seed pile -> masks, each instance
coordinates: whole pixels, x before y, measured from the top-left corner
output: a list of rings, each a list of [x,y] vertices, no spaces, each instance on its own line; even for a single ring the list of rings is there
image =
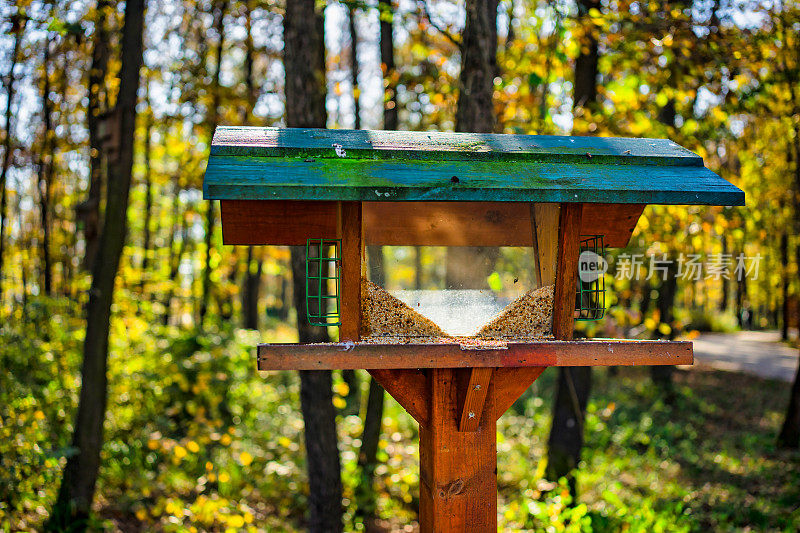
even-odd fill
[[[554,291],[554,285],[529,291],[506,307],[499,315],[483,326],[477,334],[477,337],[494,339],[515,338],[540,338],[552,336],[552,322]]]
[[[382,288],[362,277],[361,281],[362,285],[361,292],[362,336],[385,337],[449,337],[435,323],[420,314]]]

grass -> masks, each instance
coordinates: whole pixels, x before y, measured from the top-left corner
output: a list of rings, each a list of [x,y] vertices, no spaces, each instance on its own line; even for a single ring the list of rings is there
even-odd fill
[[[542,480],[555,370],[549,370],[498,422],[499,525],[509,531],[800,531],[800,453],[776,450],[774,444],[788,396],[788,384],[696,367],[675,372],[675,398],[671,405],[651,386],[646,368],[621,368],[614,376],[606,369],[597,369],[586,421],[586,445],[578,478],[579,497],[574,503],[558,480]],[[99,529],[134,531],[250,530],[295,531],[303,529],[306,487],[302,427],[296,374],[288,372],[257,375],[251,347],[261,339],[251,332],[223,331],[196,339],[176,329],[153,329],[151,320],[128,313],[114,321],[110,367],[111,392],[94,526]],[[0,331],[0,531],[37,529],[42,523],[53,500],[67,453],[77,394],[82,333],[78,310],[43,304],[24,320],[7,322]],[[416,425],[394,401],[388,401],[376,485],[379,512],[387,529],[400,529],[416,520],[418,485]],[[353,516],[363,496],[357,489],[359,474],[356,462],[362,419],[349,415],[339,420],[347,530],[360,529]],[[348,390],[337,376],[334,403],[341,404]],[[292,334],[276,325],[266,336],[272,340]]]

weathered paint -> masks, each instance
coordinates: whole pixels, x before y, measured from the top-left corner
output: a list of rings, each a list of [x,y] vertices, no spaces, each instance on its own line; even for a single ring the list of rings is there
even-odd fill
[[[668,140],[449,133],[219,127],[215,135],[203,185],[206,199],[356,200],[365,201],[504,201],[743,205],[744,193],[703,166],[703,159]]]

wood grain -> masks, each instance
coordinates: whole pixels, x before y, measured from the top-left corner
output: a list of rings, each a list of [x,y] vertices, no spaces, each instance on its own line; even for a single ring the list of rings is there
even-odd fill
[[[492,374],[494,369],[490,367],[485,367],[481,368],[474,368],[467,371],[468,375],[463,393],[463,400],[459,400],[460,411],[459,422],[459,431],[476,431],[483,415],[483,409]]]
[[[514,403],[540,376],[547,367],[534,367],[524,367],[518,368],[508,367],[496,369],[494,373],[495,415],[497,419],[510,408]]]
[[[461,432],[458,426],[458,399],[456,370],[440,368],[429,371],[430,425],[420,427],[420,528],[423,533],[454,531],[485,533],[497,531],[496,517],[497,503],[496,451],[496,419],[494,415],[492,386],[490,381],[484,406],[484,415],[475,431]]]
[[[578,340],[574,341],[547,341],[524,343],[509,343],[507,349],[488,349],[482,350],[462,349],[456,344],[368,344],[364,343],[282,344],[263,344],[258,347],[258,370],[367,369],[442,368],[501,367],[579,366],[686,365],[693,363],[692,343],[687,341]]]
[[[364,202],[362,210],[365,245],[488,246],[532,246],[530,204],[526,202]],[[335,238],[337,231],[337,203],[331,201],[254,200],[222,200],[221,204],[223,241],[227,245],[305,245],[307,238]],[[644,207],[636,204],[584,204],[580,234],[585,235],[603,235],[606,245],[613,247],[625,247]],[[541,231],[556,233],[558,204],[533,204],[533,209],[543,217],[539,227]]]
[[[537,265],[537,278],[540,286],[547,286],[555,283],[557,263],[558,245],[559,214],[560,208],[559,204],[545,203],[547,204],[532,204],[530,215],[532,226],[532,234],[535,241],[535,252],[538,258]]]
[[[341,341],[356,341],[360,340],[361,322],[361,277],[363,258],[363,241],[362,210],[360,202],[342,202],[340,208],[342,245],[341,250],[342,255],[341,296],[341,325],[339,329],[339,337]]]
[[[577,264],[579,253],[579,241],[581,222],[582,208],[581,204],[562,204],[559,218],[557,270],[554,290],[553,333],[554,337],[559,340],[572,340],[577,280]]]
[[[421,427],[429,424],[429,396],[427,375],[425,371],[414,369],[370,369],[369,373],[418,423]]]
[[[506,160],[545,159],[598,162],[611,158],[620,164],[642,161],[665,164],[702,166],[702,158],[667,139],[623,138],[610,137],[521,135],[474,133],[395,131],[218,126],[213,137],[211,151],[212,155],[246,155],[260,157],[280,157],[289,155],[335,159],[346,157],[429,159]],[[339,145],[346,153],[337,152],[334,145]],[[591,153],[592,159],[587,158],[586,153]]]

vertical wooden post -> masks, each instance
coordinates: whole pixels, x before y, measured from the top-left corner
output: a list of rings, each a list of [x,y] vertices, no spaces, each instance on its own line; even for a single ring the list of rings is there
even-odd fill
[[[566,203],[561,206],[559,221],[558,244],[558,256],[556,278],[554,293],[553,328],[554,337],[559,340],[571,340],[573,336],[573,330],[575,303],[577,284],[577,266],[580,244],[580,232],[583,203]]]
[[[471,369],[429,369],[428,374],[427,390],[430,413],[428,424],[420,426],[420,523],[422,532],[497,532],[496,425],[493,384],[489,384],[478,427],[475,431],[459,432],[459,409],[458,372],[469,372]]]
[[[341,252],[342,262],[342,269],[340,293],[341,297],[341,325],[339,331],[340,341],[350,341],[357,342],[360,338],[361,322],[361,277],[363,258],[363,241],[362,208],[361,202],[340,202],[339,217],[339,229],[342,242]]]

